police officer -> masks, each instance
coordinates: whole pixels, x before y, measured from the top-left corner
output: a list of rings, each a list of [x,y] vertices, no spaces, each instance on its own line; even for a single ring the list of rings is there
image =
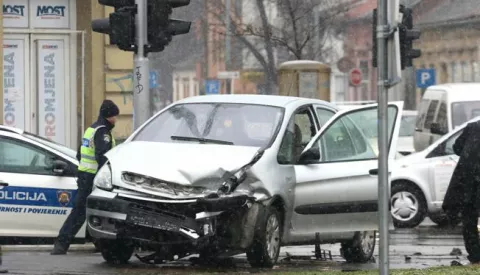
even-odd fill
[[[80,148],[77,154],[77,158],[80,163],[78,170],[78,189],[72,211],[60,230],[58,237],[53,248],[52,255],[61,255],[66,254],[71,242],[80,229],[83,225],[86,219],[86,201],[93,188],[93,181],[97,172],[106,161],[105,153],[115,146],[115,141],[110,131],[115,127],[116,118],[119,114],[119,108],[111,100],[104,100],[100,109],[98,120],[94,123],[85,131]]]

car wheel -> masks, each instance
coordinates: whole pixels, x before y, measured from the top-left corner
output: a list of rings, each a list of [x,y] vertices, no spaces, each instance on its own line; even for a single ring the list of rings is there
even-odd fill
[[[421,190],[411,185],[403,183],[397,183],[392,185],[391,196],[391,213],[393,220],[394,226],[400,228],[412,228],[418,226],[425,218],[427,214],[427,205],[426,200]]]
[[[272,268],[276,263],[280,254],[282,229],[281,224],[281,216],[279,211],[272,207],[266,207],[264,218],[259,219],[256,224],[254,239],[252,245],[247,251],[247,258],[251,266],[255,268]]]
[[[133,254],[135,249],[134,245],[131,244],[126,241],[122,240],[97,240],[97,244],[102,255],[105,261],[110,264],[124,264],[128,262]]]
[[[367,263],[372,259],[375,248],[376,238],[376,231],[365,231],[363,232],[356,232],[352,240],[341,244],[341,255],[347,262],[352,263]]]
[[[461,222],[460,219],[457,219],[453,221],[450,221],[445,214],[433,214],[428,217],[432,220],[432,221],[440,227],[445,227],[450,225],[452,226],[456,226]]]

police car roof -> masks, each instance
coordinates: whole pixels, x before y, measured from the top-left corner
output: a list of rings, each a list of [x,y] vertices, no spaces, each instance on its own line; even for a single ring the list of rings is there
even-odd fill
[[[24,133],[24,130],[22,130],[18,128],[12,127],[10,126],[0,125],[0,131],[4,131],[14,133],[21,135]]]

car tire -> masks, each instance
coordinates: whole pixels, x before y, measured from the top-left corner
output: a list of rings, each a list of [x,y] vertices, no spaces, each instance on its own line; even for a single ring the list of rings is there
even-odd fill
[[[405,183],[393,183],[391,190],[391,197],[390,201],[391,207],[391,213],[394,226],[398,228],[414,228],[424,221],[428,211],[425,197],[422,191],[418,188],[410,184]]]
[[[134,245],[131,244],[124,240],[97,240],[97,244],[102,255],[105,261],[110,264],[124,264],[128,262],[133,254],[135,249]]]
[[[362,232],[356,232],[352,240],[341,244],[341,254],[344,259],[349,263],[366,263],[371,261],[375,249],[376,239],[376,231],[364,231]]]
[[[460,224],[461,221],[460,218],[459,218],[454,221],[450,221],[446,215],[444,214],[433,214],[428,217],[432,220],[432,221],[440,227],[454,226],[452,227],[454,227]]]
[[[280,252],[281,247],[282,225],[282,221],[280,213],[276,208],[268,207],[265,210],[264,216],[258,220],[255,229],[254,238],[251,247],[247,251],[247,259],[251,266],[255,268],[272,268],[277,262]]]

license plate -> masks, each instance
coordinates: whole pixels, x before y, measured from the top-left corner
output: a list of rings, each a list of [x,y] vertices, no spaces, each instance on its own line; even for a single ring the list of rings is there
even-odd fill
[[[180,227],[179,228],[179,223],[175,221],[177,219],[155,213],[142,212],[138,211],[131,211],[127,216],[127,221],[136,225],[153,228],[162,230],[171,231],[179,231]]]

